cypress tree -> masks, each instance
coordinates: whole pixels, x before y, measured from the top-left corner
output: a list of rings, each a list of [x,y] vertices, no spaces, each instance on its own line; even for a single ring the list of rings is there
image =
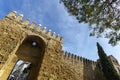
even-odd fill
[[[102,65],[102,70],[104,74],[104,76],[105,76],[107,80],[120,80],[120,77],[114,67],[112,63],[108,58],[102,47],[101,47],[99,43],[97,43],[98,53],[100,59],[101,67]]]

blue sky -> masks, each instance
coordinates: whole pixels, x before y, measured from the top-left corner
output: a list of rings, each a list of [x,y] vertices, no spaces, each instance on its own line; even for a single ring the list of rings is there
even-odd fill
[[[88,25],[83,23],[79,24],[75,18],[68,13],[67,12],[62,4],[59,3],[59,0],[24,0],[10,0],[4,1],[6,0],[0,0],[0,19],[1,19],[10,12],[14,10],[17,11],[17,15],[21,13],[25,15],[24,16],[23,20],[27,19],[25,18],[30,18],[30,22],[34,22],[34,21],[38,24],[42,24],[43,28],[44,27],[46,26],[49,30],[50,29],[54,32],[55,32],[64,38],[63,49],[64,50],[80,56],[82,56],[89,59],[94,60],[98,59],[98,55],[97,51],[96,42],[99,42],[102,46],[107,54],[107,55],[111,55],[111,54],[116,57],[119,61],[120,63],[120,46],[118,45],[114,47],[113,47],[109,44],[107,39],[100,38],[98,39],[94,37],[89,37],[89,32]]]

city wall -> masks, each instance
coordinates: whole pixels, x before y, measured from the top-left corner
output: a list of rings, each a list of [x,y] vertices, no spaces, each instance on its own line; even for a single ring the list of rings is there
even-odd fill
[[[69,67],[66,68],[69,68],[74,71],[69,73],[71,73],[71,74],[75,76],[76,80],[105,80],[105,77],[104,79],[103,74],[100,68],[98,63],[94,61],[87,59],[86,58],[75,55],[69,52],[64,52],[63,56],[63,60],[65,65]],[[73,76],[69,76],[70,78]],[[71,78],[70,80],[72,80]]]
[[[48,30],[40,24],[38,25],[34,22],[30,24],[29,21],[29,19],[23,20],[22,21],[23,15],[21,14],[20,13],[17,17],[15,11],[14,11],[10,13],[7,16],[1,20],[0,21],[0,79],[2,80],[6,80],[14,67],[15,63],[20,59],[27,61],[31,61],[32,62],[34,66],[32,68],[30,75],[28,79],[37,80],[105,80],[102,72],[97,65],[97,62],[92,61],[82,57],[77,56],[73,54],[67,52],[63,52],[62,49],[63,38],[58,35],[50,30]],[[34,48],[29,45],[32,43],[27,43],[31,40],[38,42],[38,44],[42,44],[42,46],[40,45],[37,48],[33,49]],[[37,54],[40,53],[41,55]],[[40,57],[37,56],[39,55]]]

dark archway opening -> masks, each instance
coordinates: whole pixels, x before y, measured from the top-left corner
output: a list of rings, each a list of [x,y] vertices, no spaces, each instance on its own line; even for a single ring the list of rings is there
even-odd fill
[[[45,45],[46,47],[44,40],[41,38],[37,36],[31,35],[27,37],[26,37],[22,43],[19,47],[16,53],[16,54],[18,58],[18,60],[21,60],[25,62],[23,63],[29,62],[31,65],[31,67],[29,71],[29,74],[26,80],[37,80],[37,77],[39,73],[43,58],[45,50]]]

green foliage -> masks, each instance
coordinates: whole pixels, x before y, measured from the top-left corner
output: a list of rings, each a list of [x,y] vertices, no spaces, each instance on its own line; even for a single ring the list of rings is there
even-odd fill
[[[91,33],[90,34],[91,36],[102,37],[104,36],[105,38],[109,38],[109,43],[113,45],[113,46],[117,44],[118,41],[120,41],[120,30],[119,32],[120,28],[120,8],[117,7],[120,7],[120,0],[61,0],[61,1],[64,5],[69,13],[74,16],[75,16],[79,23],[84,22],[84,23],[88,23],[90,26]]]
[[[112,63],[108,58],[101,46],[100,47],[99,43],[97,43],[98,52],[101,64],[102,68],[102,70],[107,80],[120,80],[120,77],[117,73],[117,72],[114,67]]]

